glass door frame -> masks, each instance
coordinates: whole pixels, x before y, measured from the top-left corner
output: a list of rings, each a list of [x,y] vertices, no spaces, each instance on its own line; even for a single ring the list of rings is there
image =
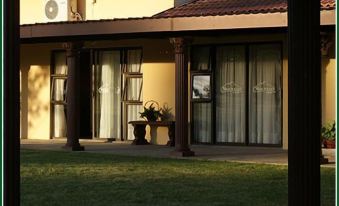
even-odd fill
[[[92,78],[91,89],[92,94],[91,103],[92,125],[92,139],[100,139],[99,134],[99,121],[97,118],[96,111],[97,107],[95,97],[96,99],[96,89],[98,89],[96,86],[96,82],[98,79],[96,70],[99,69],[99,59],[98,55],[102,52],[109,51],[119,51],[120,55],[120,63],[119,61],[120,67],[120,73],[122,70],[121,62],[122,62],[121,48],[94,48],[96,49],[91,49],[91,64],[92,66],[91,73]],[[120,102],[120,118],[121,124],[123,116],[121,112],[123,112],[122,107],[122,102]],[[120,126],[120,135],[123,140],[123,135],[122,131],[123,129],[123,125],[122,123]],[[120,75],[120,88],[122,88],[122,75]],[[100,73],[101,75],[101,70]]]

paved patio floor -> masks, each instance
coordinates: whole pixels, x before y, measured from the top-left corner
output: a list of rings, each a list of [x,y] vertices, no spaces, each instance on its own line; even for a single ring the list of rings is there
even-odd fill
[[[184,157],[187,159],[195,159],[221,161],[229,161],[253,163],[278,164],[287,165],[288,159],[288,151],[281,148],[267,147],[239,146],[230,146],[208,145],[192,145],[191,148],[195,153],[195,157]],[[85,152],[104,153],[133,156],[143,156],[167,158],[185,158],[183,157],[177,157],[170,154],[175,148],[161,145],[131,145],[130,142],[115,142],[109,143],[102,140],[80,140],[81,145],[85,146]],[[50,150],[61,151],[64,144],[65,146],[66,139],[56,139],[54,140],[21,140],[21,148],[26,149],[33,149]],[[323,166],[335,167],[335,150],[331,149],[323,149],[323,153],[325,157],[329,158],[330,164],[324,165]]]

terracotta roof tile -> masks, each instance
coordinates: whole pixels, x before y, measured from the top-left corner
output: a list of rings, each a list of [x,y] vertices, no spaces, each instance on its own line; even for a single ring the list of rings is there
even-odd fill
[[[251,14],[264,13],[287,12],[287,0],[197,0],[190,3],[169,9],[153,16],[155,18],[166,18],[181,17],[204,16],[211,16],[228,15]],[[320,0],[322,10],[331,10],[335,9],[335,0]]]

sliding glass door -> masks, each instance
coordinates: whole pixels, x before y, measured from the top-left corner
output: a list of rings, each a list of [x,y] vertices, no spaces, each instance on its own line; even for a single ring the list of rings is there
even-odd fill
[[[65,138],[67,129],[66,120],[66,104],[67,74],[66,53],[63,51],[58,51],[53,53],[52,59],[53,59],[52,65],[51,82],[51,138]]]
[[[93,78],[93,118],[94,137],[99,138],[113,138],[119,140],[134,140],[133,127],[127,123],[133,120],[138,120],[142,109],[142,70],[141,66],[142,58],[142,50],[130,48],[131,49],[125,49],[107,50],[98,50],[94,51]]]
[[[220,143],[243,144],[258,144],[281,145],[281,109],[281,70],[282,66],[281,57],[281,44],[245,44],[241,45],[199,46],[192,49],[192,60],[191,73],[213,73],[213,98],[208,102],[194,102],[192,99],[192,132],[193,142],[198,143]]]

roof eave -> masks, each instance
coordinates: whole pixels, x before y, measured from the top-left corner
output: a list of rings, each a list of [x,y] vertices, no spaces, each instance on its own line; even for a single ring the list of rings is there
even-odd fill
[[[187,17],[167,18],[156,18],[136,19],[105,21],[93,21],[77,23],[60,23],[46,24],[26,25],[20,27],[20,36],[21,40],[24,40],[36,38],[48,38],[65,37],[109,35],[138,34],[166,32],[200,31],[219,30],[249,29],[264,28],[272,28],[287,27],[287,12],[278,13],[252,14],[216,16]],[[323,10],[321,13],[321,25],[335,25],[335,10]]]

